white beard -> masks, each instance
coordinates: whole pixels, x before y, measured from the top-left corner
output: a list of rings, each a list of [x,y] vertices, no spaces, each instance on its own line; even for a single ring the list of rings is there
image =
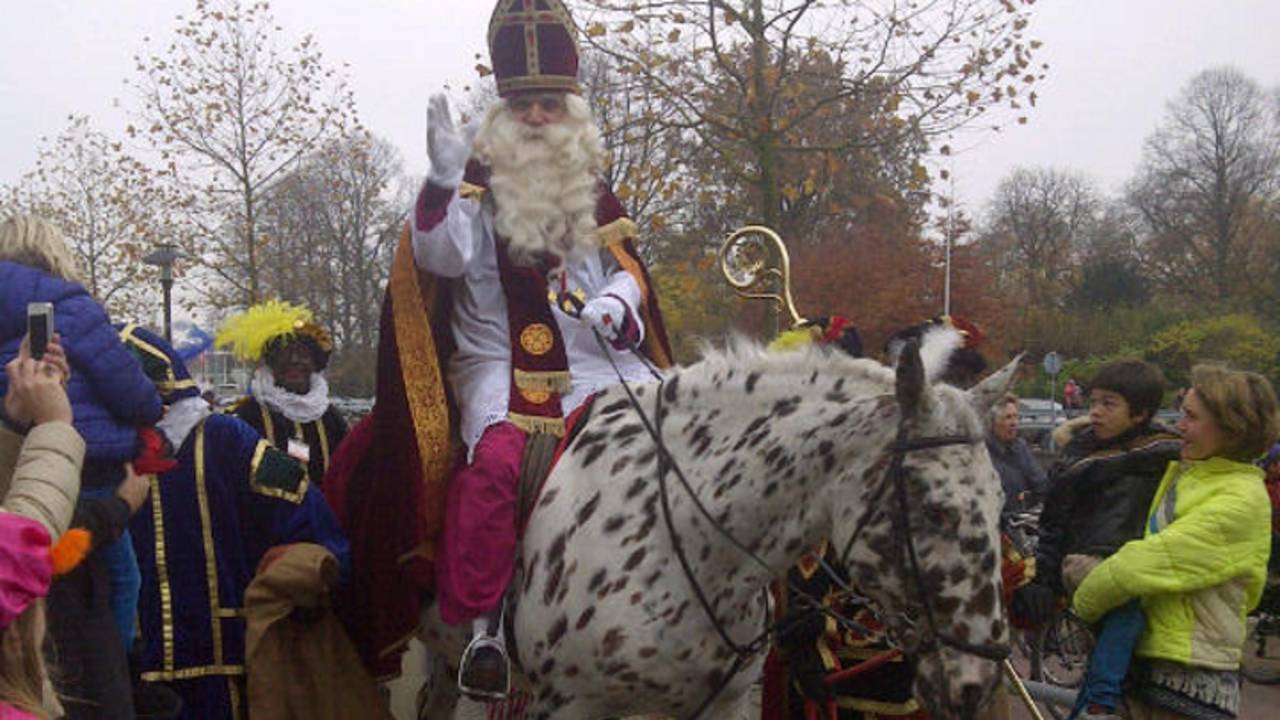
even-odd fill
[[[567,112],[563,122],[534,129],[516,120],[503,100],[489,110],[474,143],[474,155],[491,169],[490,187],[495,205],[495,228],[498,234],[509,241],[509,254],[516,262],[531,264],[541,253],[549,254],[563,261],[578,259],[600,249],[595,216],[598,194],[598,179],[604,156],[603,143],[591,117],[589,107],[581,97],[571,94],[566,97]]]

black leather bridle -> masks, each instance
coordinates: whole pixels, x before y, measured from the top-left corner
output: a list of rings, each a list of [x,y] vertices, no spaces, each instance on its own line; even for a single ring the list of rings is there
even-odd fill
[[[933,651],[938,643],[963,653],[998,662],[1007,658],[1010,653],[1009,645],[977,644],[959,639],[938,629],[936,617],[930,597],[925,585],[910,521],[911,512],[904,461],[907,455],[912,452],[961,445],[973,445],[981,440],[965,434],[914,438],[910,436],[910,421],[904,418],[899,424],[896,439],[889,447],[890,459],[885,478],[869,501],[858,523],[839,556],[842,565],[848,568],[850,555],[858,538],[888,493],[892,493],[893,512],[890,517],[895,544],[900,548],[910,572],[909,580],[915,587],[917,599],[922,608],[929,633],[921,646],[911,649],[914,654]]]
[[[904,462],[909,452],[959,445],[972,445],[982,440],[966,434],[910,438],[911,421],[905,415],[899,424],[895,441],[887,448],[889,463],[884,480],[875,491],[840,556],[841,565],[848,567],[848,558],[856,540],[874,515],[875,508],[891,488],[893,493],[892,530],[910,570],[910,578],[923,611],[929,633],[912,647],[904,649],[909,656],[937,652],[939,644],[965,654],[997,662],[1007,659],[1011,653],[1008,645],[971,643],[939,631],[933,606],[924,582],[910,521],[911,513]],[[658,375],[654,413],[652,421],[618,368],[603,338],[596,332],[596,339],[616,372],[620,383],[657,449],[657,477],[664,520],[678,561],[699,603],[722,640],[735,653],[735,662],[718,685],[689,718],[698,719],[749,660],[767,645],[768,640],[779,628],[770,624],[751,642],[743,644],[734,640],[718,617],[693,571],[672,518],[667,474],[674,474],[700,513],[713,529],[756,564],[773,572],[767,563],[743,544],[708,511],[665,445],[662,434],[664,378]],[[842,624],[857,627],[856,623],[815,602],[811,603],[817,611],[831,615]],[[943,672],[941,697],[948,698],[949,678]],[[984,691],[984,698],[994,692],[1000,681],[998,673],[993,685]]]
[[[908,580],[915,588],[915,595],[923,612],[927,633],[910,647],[904,647],[904,653],[910,657],[937,652],[943,646],[961,653],[1000,663],[1010,656],[1009,644],[975,643],[960,639],[939,629],[932,600],[923,578],[911,523],[911,508],[907,485],[907,475],[904,464],[907,455],[912,452],[961,445],[973,445],[981,440],[965,434],[912,438],[910,434],[911,422],[905,416],[899,424],[895,441],[889,448],[889,464],[882,482],[867,502],[867,506],[839,556],[841,565],[848,568],[850,554],[858,538],[888,493],[892,493],[892,511],[890,519],[895,545],[900,549],[910,573]],[[997,673],[992,684],[983,689],[982,700],[989,699],[999,686],[1001,675]],[[949,697],[950,676],[944,670],[940,692],[942,698]]]

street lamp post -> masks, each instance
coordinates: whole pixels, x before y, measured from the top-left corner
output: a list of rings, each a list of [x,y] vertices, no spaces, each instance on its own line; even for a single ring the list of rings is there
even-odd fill
[[[161,268],[160,269],[164,300],[164,335],[167,341],[172,343],[172,312],[171,295],[173,284],[173,266],[180,256],[176,245],[169,243],[159,243],[156,250],[143,258],[143,263]]]

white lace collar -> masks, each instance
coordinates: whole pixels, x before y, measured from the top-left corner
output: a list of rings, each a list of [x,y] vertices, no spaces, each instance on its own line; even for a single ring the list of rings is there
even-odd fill
[[[312,375],[309,393],[301,395],[291,392],[276,384],[274,376],[269,367],[263,365],[258,368],[254,375],[252,383],[252,395],[270,409],[281,413],[290,420],[301,423],[310,423],[319,420],[327,410],[330,404],[328,383],[319,372]]]
[[[156,425],[173,446],[174,454],[178,452],[195,426],[209,416],[212,412],[204,399],[200,397],[191,397],[179,401],[168,407],[164,416]]]

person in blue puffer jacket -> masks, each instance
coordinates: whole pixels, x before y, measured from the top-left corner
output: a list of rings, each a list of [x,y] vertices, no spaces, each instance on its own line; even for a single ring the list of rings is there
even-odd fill
[[[162,460],[163,448],[156,445],[160,435],[150,428],[164,416],[159,392],[144,372],[139,360],[122,342],[102,306],[77,282],[76,261],[54,225],[36,216],[19,215],[0,222],[0,366],[14,358],[27,331],[27,305],[33,302],[48,302],[54,306],[55,326],[72,371],[66,387],[74,410],[74,427],[87,443],[81,498],[110,497],[125,477],[124,464],[133,460],[140,473],[159,472],[173,465]],[[130,539],[126,536],[99,549],[101,560],[110,570],[112,593],[111,608],[126,648],[133,642],[140,575]],[[8,378],[0,372],[0,395],[7,391]]]

